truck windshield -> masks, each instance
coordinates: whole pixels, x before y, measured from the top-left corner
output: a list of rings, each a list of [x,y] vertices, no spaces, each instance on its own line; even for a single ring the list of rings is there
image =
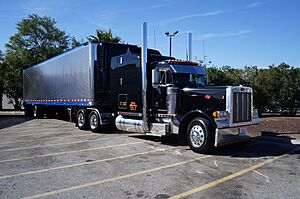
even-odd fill
[[[180,88],[186,88],[184,87],[193,88],[199,88],[205,86],[205,76],[197,74],[193,74],[175,73],[177,74],[173,74],[173,78],[175,86],[179,87]]]

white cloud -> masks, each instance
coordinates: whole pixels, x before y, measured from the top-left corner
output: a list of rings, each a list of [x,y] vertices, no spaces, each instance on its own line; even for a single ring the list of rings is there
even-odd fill
[[[214,11],[202,13],[199,13],[187,15],[182,16],[169,19],[159,22],[158,24],[162,26],[172,22],[184,20],[197,17],[198,17],[215,16],[221,14],[225,12],[224,10],[218,10]]]
[[[251,8],[256,7],[262,4],[261,2],[254,2],[252,3],[248,4],[244,7],[248,8]]]
[[[98,28],[110,29],[113,27],[111,27],[113,23],[112,23],[114,18],[116,15],[115,11],[107,9],[108,10],[102,10],[98,12],[93,14],[93,15],[86,17],[85,18],[86,21],[92,25],[96,26]]]
[[[212,38],[219,37],[234,37],[246,35],[251,33],[253,31],[249,30],[238,30],[240,31],[233,32],[217,33],[209,33],[201,35],[196,37],[196,40],[200,40]]]
[[[165,7],[169,6],[172,4],[169,2],[165,3],[157,4],[154,4],[146,8],[147,9],[153,9]]]
[[[32,14],[34,13],[42,15],[53,15],[66,13],[69,9],[69,3],[66,1],[55,1],[57,0],[51,1],[46,1],[32,0],[28,0],[30,1],[25,1],[21,4],[21,8],[23,9],[26,14]]]
[[[252,32],[251,30],[240,30],[240,31],[228,33],[228,36],[240,36],[248,34]]]

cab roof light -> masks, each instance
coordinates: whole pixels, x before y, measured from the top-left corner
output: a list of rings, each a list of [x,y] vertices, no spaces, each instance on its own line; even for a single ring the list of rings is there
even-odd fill
[[[172,64],[188,65],[191,65],[196,66],[200,64],[196,62],[195,62],[180,60],[176,59],[174,60],[167,60],[167,63]]]

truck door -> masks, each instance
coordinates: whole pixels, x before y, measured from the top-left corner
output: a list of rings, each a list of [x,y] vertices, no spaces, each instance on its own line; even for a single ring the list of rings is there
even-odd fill
[[[157,82],[154,84],[153,89],[153,100],[152,98],[153,105],[152,105],[154,110],[159,111],[167,111],[167,105],[166,101],[167,95],[167,87],[172,86],[172,79],[170,70],[165,68],[161,68],[163,69],[156,69],[156,71],[154,72],[157,77]]]

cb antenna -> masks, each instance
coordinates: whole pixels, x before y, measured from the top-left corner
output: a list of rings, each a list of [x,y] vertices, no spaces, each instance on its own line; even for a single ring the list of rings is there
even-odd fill
[[[154,29],[154,49],[156,49],[156,31]]]

